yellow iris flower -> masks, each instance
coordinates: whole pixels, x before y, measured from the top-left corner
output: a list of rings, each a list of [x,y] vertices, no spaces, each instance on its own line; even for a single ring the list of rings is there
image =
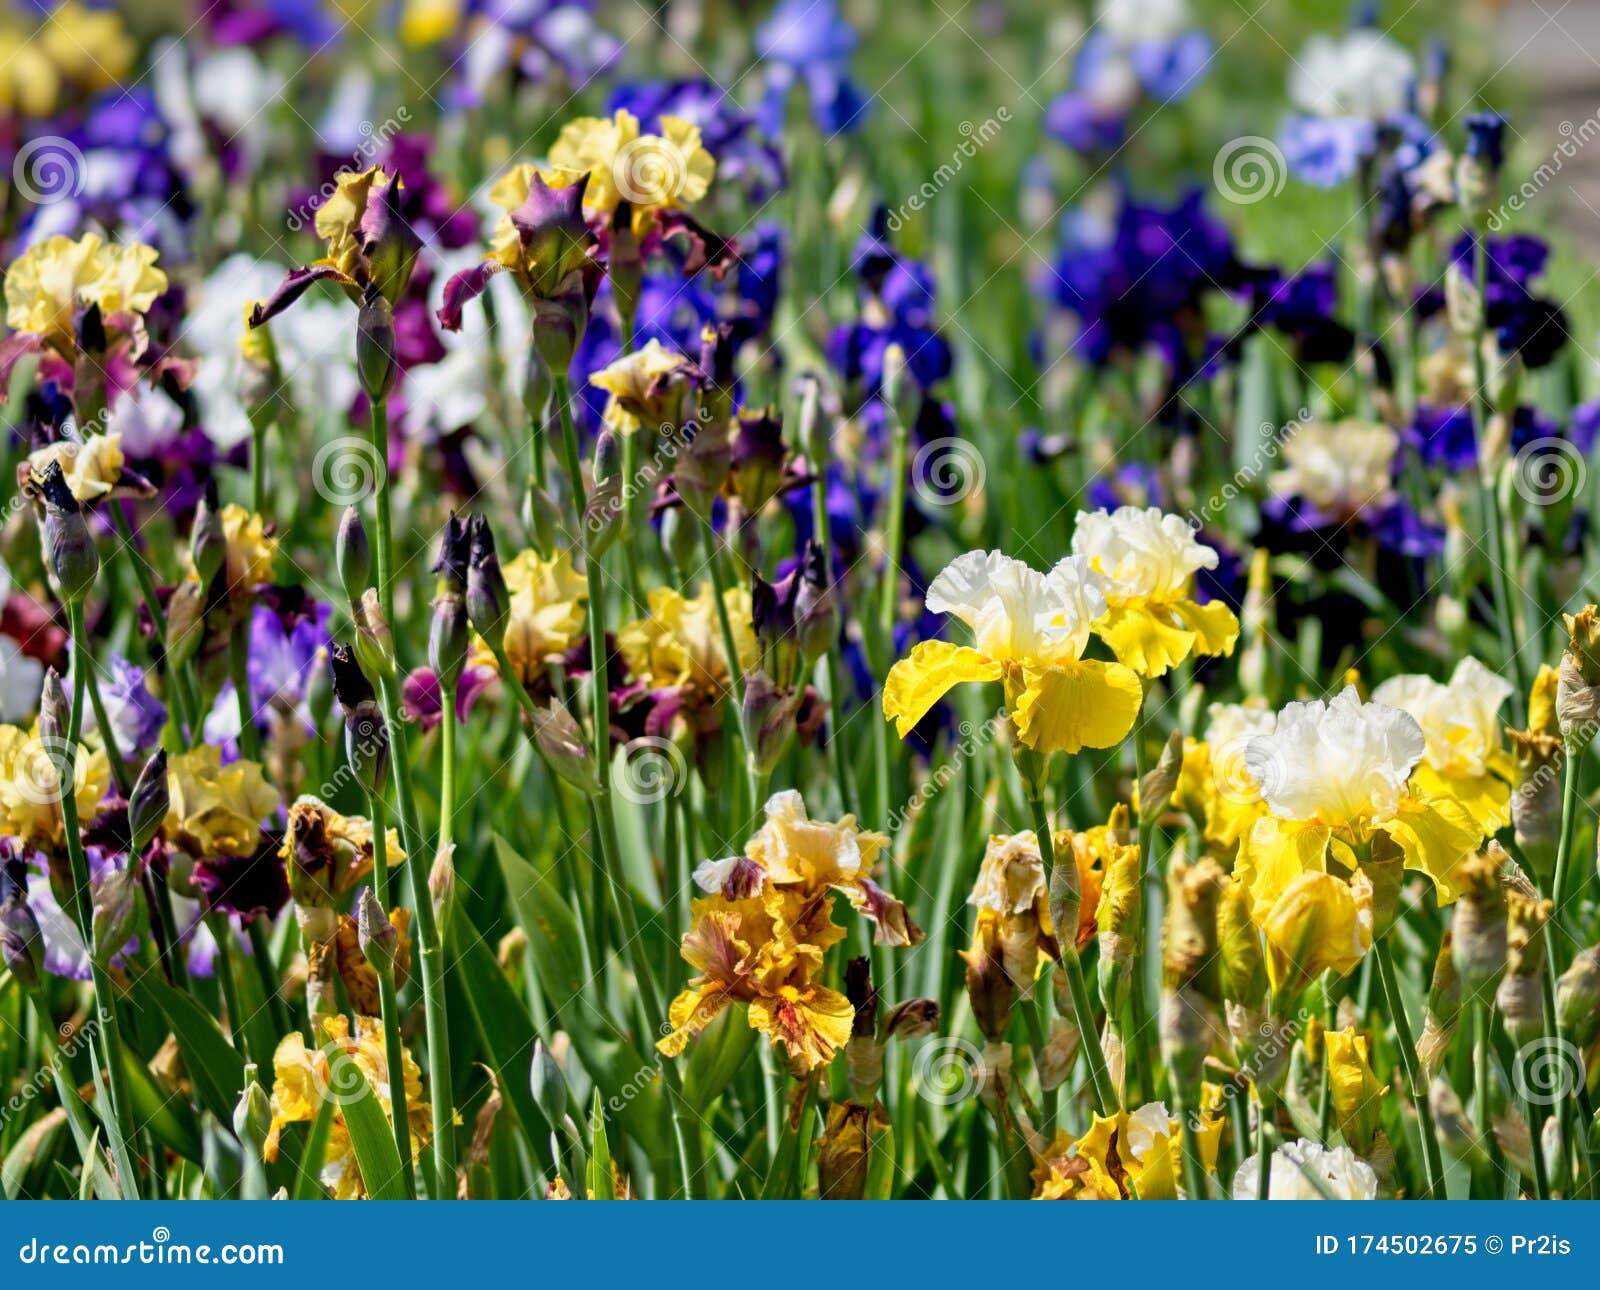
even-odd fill
[[[585,621],[586,579],[573,568],[570,552],[558,550],[547,560],[531,549],[520,552],[504,566],[504,576],[510,595],[504,647],[511,664],[525,685],[542,675],[548,663],[567,652],[581,638]],[[485,660],[491,666],[495,663],[491,655]]]
[[[1145,1200],[1178,1199],[1182,1167],[1181,1121],[1171,1115],[1164,1104],[1155,1102],[1110,1116],[1096,1115],[1088,1132],[1074,1141],[1063,1130],[1036,1161],[1033,1199],[1127,1199],[1134,1195]],[[1212,1112],[1218,1099],[1213,1088],[1207,1088],[1197,1134],[1202,1165],[1207,1173],[1215,1173],[1224,1119]]]
[[[1351,872],[1369,858],[1374,840],[1381,834],[1401,854],[1406,868],[1427,874],[1445,904],[1458,895],[1454,874],[1463,858],[1482,842],[1483,830],[1452,796],[1431,794],[1411,776],[1426,751],[1423,730],[1409,713],[1378,703],[1363,703],[1352,685],[1331,700],[1288,704],[1278,715],[1273,733],[1249,739],[1243,760],[1259,785],[1266,811],[1241,839],[1234,872],[1250,886],[1254,914],[1260,921],[1300,873],[1329,870],[1329,859]]]
[[[1273,733],[1277,715],[1261,707],[1220,703],[1210,705],[1208,726],[1204,740],[1185,739],[1183,762],[1173,800],[1201,826],[1203,839],[1217,852],[1231,852],[1240,839],[1266,810],[1257,781],[1244,760],[1244,749],[1250,738]]]
[[[697,595],[689,599],[672,588],[653,588],[648,595],[649,616],[626,624],[617,631],[617,647],[634,677],[652,688],[681,688],[706,705],[714,704],[731,686],[731,677],[720,631],[712,584],[703,582]],[[729,616],[739,664],[745,673],[755,669],[760,651],[752,627],[750,592],[743,587],[729,588],[723,602]]]
[[[616,360],[590,377],[591,384],[607,392],[609,396],[603,417],[606,426],[620,434],[631,435],[649,423],[655,429],[676,426],[681,410],[681,391],[671,390],[673,375],[686,367],[688,360],[681,354],[667,349],[653,337],[641,348]]]
[[[31,476],[38,478],[52,461],[60,466],[69,490],[80,503],[90,503],[109,496],[121,479],[125,460],[121,445],[121,435],[116,433],[90,435],[82,441],[62,440],[34,451],[28,458],[28,469]]]
[[[662,134],[641,134],[639,119],[625,109],[618,109],[611,118],[582,117],[565,125],[549,154],[550,166],[562,171],[589,175],[583,203],[591,211],[610,214],[625,202],[632,210],[634,232],[641,233],[651,224],[656,211],[680,208],[704,198],[715,175],[716,161],[702,145],[700,127],[678,116],[661,116]]]
[[[107,245],[90,232],[75,241],[59,234],[31,247],[12,263],[5,276],[6,323],[16,332],[36,336],[69,358],[75,353],[75,318],[81,308],[95,303],[109,322],[113,315],[142,315],[169,286],[165,273],[154,267],[159,252],[145,244]]]
[[[196,858],[249,855],[260,845],[260,823],[278,808],[278,793],[265,779],[259,764],[242,757],[224,765],[218,748],[203,743],[191,751],[171,757],[168,763],[169,808],[165,823],[168,840]]]
[[[1078,513],[1071,550],[1105,578],[1106,609],[1093,626],[1122,663],[1145,677],[1159,677],[1192,654],[1211,656],[1232,653],[1240,626],[1232,610],[1218,600],[1201,605],[1192,598],[1195,571],[1217,567],[1217,552],[1196,540],[1188,520],[1156,509],[1125,506],[1112,511]]]
[[[1009,712],[1021,742],[1034,751],[1075,753],[1084,747],[1110,747],[1121,741],[1131,728],[1143,698],[1139,677],[1125,665],[1082,658],[1093,622],[1106,611],[1102,580],[1082,557],[1068,557],[1045,574],[999,552],[968,552],[950,563],[931,583],[925,601],[931,611],[953,615],[972,629],[974,644],[966,647],[939,640],[921,642],[892,668],[884,685],[883,710],[903,738],[950,689],[963,682],[1002,682]]]
[[[46,745],[35,732],[12,725],[0,725],[0,835],[18,839],[25,847],[56,851],[64,844],[65,836],[60,802],[63,795],[55,761],[55,749]],[[75,753],[73,796],[80,820],[91,820],[109,785],[109,764],[104,750],[79,746]]]
[[[1358,869],[1349,883],[1324,871],[1312,870],[1295,875],[1258,916],[1270,949],[1267,958],[1268,976],[1274,988],[1294,994],[1327,970],[1343,976],[1354,971],[1371,945],[1373,933],[1372,883]]]

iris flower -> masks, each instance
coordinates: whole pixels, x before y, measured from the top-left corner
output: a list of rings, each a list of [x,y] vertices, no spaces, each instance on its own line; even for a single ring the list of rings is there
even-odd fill
[[[1226,604],[1214,601],[1201,605],[1192,598],[1195,572],[1217,568],[1217,551],[1196,541],[1188,520],[1153,508],[1123,507],[1110,512],[1079,513],[1074,532],[1072,550],[1105,578],[1106,612],[1094,623],[1094,630],[1111,647],[1119,662],[1146,677],[1158,677],[1192,654],[1209,656],[1230,654],[1238,635],[1238,620]]]
[[[974,642],[970,647],[939,640],[922,641],[891,669],[884,686],[883,710],[903,739],[948,691],[962,682],[1002,682],[1008,710],[1022,744],[1035,751],[1075,753],[1084,747],[1112,747],[1130,731],[1143,698],[1139,677],[1123,664],[1084,659],[1092,625],[1106,613],[1105,581],[1081,555],[1062,560],[1047,574],[996,551],[966,553],[950,563],[930,584],[925,602],[930,611],[951,614],[971,628]]]

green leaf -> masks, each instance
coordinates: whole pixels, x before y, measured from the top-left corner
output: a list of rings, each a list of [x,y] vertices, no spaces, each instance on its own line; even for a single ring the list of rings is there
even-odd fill
[[[539,1155],[551,1129],[530,1093],[527,1076],[535,1034],[532,1024],[485,942],[480,937],[462,938],[455,964],[467,1007],[470,1011],[489,1066],[493,1069],[504,1101],[534,1153]]]
[[[321,1170],[334,1115],[334,1102],[325,1098],[319,1105],[317,1116],[311,1125],[300,1159],[300,1171],[293,1190],[293,1198],[297,1200],[326,1199],[326,1188],[320,1177]]]
[[[576,917],[548,877],[537,872],[498,835],[494,836],[495,852],[518,919],[528,937],[528,949],[540,984],[552,1008],[551,1025],[567,1032],[579,1061],[622,1121],[628,1133],[655,1160],[664,1160],[670,1151],[670,1118],[658,1065],[660,1058],[646,1061],[610,1016],[595,1007],[595,991],[584,966],[581,935]],[[505,1085],[524,1084],[529,1051],[521,1052],[523,1067]]]
[[[610,1149],[606,1134],[604,1108],[598,1088],[594,1093],[590,1125],[590,1151],[587,1175],[587,1188],[592,1198],[598,1200],[612,1200],[616,1199]]]
[[[324,1095],[327,1102],[338,1101],[367,1193],[373,1200],[406,1200],[403,1170],[389,1120],[375,1091],[349,1056],[334,1045],[329,1050],[329,1088]]]
[[[185,1158],[202,1164],[202,1147],[198,1125],[190,1107],[180,1099],[172,1097],[157,1085],[146,1064],[125,1046],[122,1051],[126,1083],[130,1091],[135,1123],[151,1131],[159,1142]]]
[[[171,1028],[200,1105],[224,1124],[231,1124],[233,1112],[243,1088],[244,1078],[244,1059],[234,1048],[211,1015],[193,998],[174,989],[153,975],[146,975],[135,981],[135,991],[147,1003],[160,1011]]]

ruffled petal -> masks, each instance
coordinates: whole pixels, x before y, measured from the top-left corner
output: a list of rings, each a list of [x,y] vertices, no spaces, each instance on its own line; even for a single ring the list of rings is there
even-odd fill
[[[1197,638],[1195,652],[1207,656],[1225,656],[1231,654],[1239,633],[1239,622],[1231,608],[1222,601],[1211,601],[1203,605],[1189,600],[1177,600],[1172,606],[1173,612]]]
[[[1424,800],[1410,796],[1402,799],[1399,811],[1393,819],[1379,823],[1378,827],[1388,833],[1404,854],[1404,868],[1425,873],[1435,884],[1439,905],[1451,904],[1461,893],[1455,882],[1455,874],[1462,860],[1481,845],[1484,835],[1467,810],[1458,802],[1446,797]]]
[[[908,656],[892,667],[884,685],[883,708],[885,718],[895,720],[898,735],[903,739],[930,709],[955,685],[969,681],[995,681],[1001,677],[1001,666],[970,647],[935,640],[917,643]]]
[[[1147,677],[1160,677],[1190,654],[1196,643],[1195,634],[1165,620],[1150,608],[1139,606],[1118,606],[1110,609],[1094,624],[1094,630],[1110,647],[1120,663]]]
[[[1331,831],[1326,825],[1285,821],[1269,815],[1258,819],[1240,841],[1234,868],[1234,875],[1249,888],[1254,916],[1260,921],[1266,919],[1277,900],[1300,874],[1324,870]]]
[[[1084,747],[1105,748],[1119,743],[1132,728],[1144,695],[1138,675],[1123,665],[1092,660],[1076,660],[1045,668],[1024,668],[1025,685],[1012,714],[1022,743],[1037,751],[1075,753]]]

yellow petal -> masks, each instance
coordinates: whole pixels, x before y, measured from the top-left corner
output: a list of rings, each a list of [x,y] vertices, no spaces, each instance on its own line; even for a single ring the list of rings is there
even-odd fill
[[[1189,600],[1179,600],[1172,604],[1173,613],[1197,636],[1196,653],[1208,656],[1231,654],[1239,633],[1239,622],[1232,610],[1223,601],[1212,601],[1202,605]]]
[[[1159,677],[1189,655],[1195,644],[1195,634],[1169,622],[1156,610],[1141,604],[1128,604],[1112,608],[1096,622],[1094,629],[1111,648],[1120,663],[1147,677]]]
[[[883,708],[885,718],[895,720],[898,737],[904,738],[930,709],[955,685],[970,681],[995,681],[1001,677],[1001,666],[970,647],[934,640],[917,643],[908,656],[892,667],[884,685]]]
[[[1412,795],[1402,799],[1399,812],[1394,819],[1380,823],[1379,827],[1388,833],[1403,852],[1405,868],[1422,872],[1432,879],[1441,905],[1453,902],[1461,894],[1454,877],[1461,861],[1481,844],[1484,834],[1463,806],[1451,798],[1443,797],[1426,800]]]
[[[1025,667],[1025,686],[1012,713],[1022,742],[1037,751],[1075,753],[1084,747],[1103,748],[1118,744],[1132,728],[1144,694],[1138,676],[1124,665],[1079,659],[1044,668]]]
[[[1301,874],[1325,870],[1325,857],[1332,831],[1320,824],[1283,821],[1269,815],[1261,817],[1240,840],[1233,873],[1250,888],[1253,914],[1259,920],[1264,920],[1278,899]]]

